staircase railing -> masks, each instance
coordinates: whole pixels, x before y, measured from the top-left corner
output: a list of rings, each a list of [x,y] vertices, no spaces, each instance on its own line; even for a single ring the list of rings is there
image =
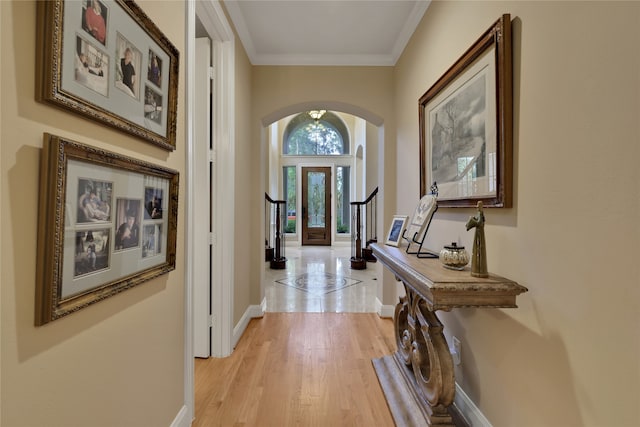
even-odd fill
[[[351,202],[351,269],[365,269],[367,261],[376,261],[369,246],[372,243],[377,242],[377,199],[378,187],[362,202]],[[363,247],[363,241],[365,242]]]
[[[285,238],[284,233],[287,219],[286,210],[286,201],[282,200],[274,200],[265,192],[265,261],[270,261],[270,268],[275,269],[283,269],[286,267],[285,246]]]

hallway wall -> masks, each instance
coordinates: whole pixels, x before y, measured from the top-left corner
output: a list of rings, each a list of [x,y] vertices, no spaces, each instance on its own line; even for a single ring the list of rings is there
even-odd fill
[[[251,268],[247,268],[248,265],[254,266],[257,264],[250,263],[250,246],[263,247],[254,237],[260,231],[251,227],[254,212],[260,215],[264,212],[264,194],[261,193],[262,208],[256,211],[254,207],[255,194],[251,189],[260,187],[254,183],[263,181],[261,176],[256,173],[255,158],[260,151],[251,138],[252,134],[245,118],[250,116],[253,97],[251,90],[251,65],[240,41],[236,36],[235,45],[234,83],[235,109],[235,138],[234,142],[235,152],[235,204],[234,208],[235,226],[234,238],[235,237],[234,299],[233,324],[237,325],[251,303],[251,288],[254,278]]]
[[[379,146],[378,129],[373,125],[367,122],[366,127],[366,136],[367,140],[366,145],[366,183],[363,200],[364,200],[374,191],[377,186],[378,176],[378,148]]]
[[[6,427],[25,426],[170,426],[184,403],[184,259],[184,179],[180,178],[176,270],[42,327],[34,327],[35,275],[38,260],[36,256],[38,214],[50,214],[38,208],[40,159],[44,131],[185,172],[184,57],[180,57],[180,70],[177,127],[177,150],[171,153],[140,140],[69,113],[35,101],[35,68],[36,3],[32,1],[1,1],[1,121],[0,209],[1,271],[0,279],[1,339],[1,425]],[[183,54],[185,42],[185,5],[181,2],[138,1],[139,5]]]
[[[518,298],[519,309],[462,309],[440,314],[448,332],[462,340],[462,365],[456,368],[456,380],[494,426],[631,426],[640,425],[640,296],[639,243],[640,182],[639,153],[640,81],[640,2],[433,2],[395,68],[395,84],[398,157],[397,170],[398,213],[411,214],[419,197],[418,99],[502,13],[511,13],[513,24],[514,82],[514,208],[485,210],[489,271],[513,279],[530,289]],[[437,249],[454,240],[470,248],[474,233],[465,231],[464,224],[474,209],[439,209],[427,236],[427,246]]]

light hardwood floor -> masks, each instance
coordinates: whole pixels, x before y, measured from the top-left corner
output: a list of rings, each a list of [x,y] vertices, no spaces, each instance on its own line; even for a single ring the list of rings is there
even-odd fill
[[[393,421],[370,359],[392,353],[396,349],[392,319],[381,319],[374,313],[266,313],[264,318],[252,320],[232,355],[226,358],[196,359],[195,366],[195,420],[192,427],[215,426],[296,426],[313,427],[336,426],[394,426]]]

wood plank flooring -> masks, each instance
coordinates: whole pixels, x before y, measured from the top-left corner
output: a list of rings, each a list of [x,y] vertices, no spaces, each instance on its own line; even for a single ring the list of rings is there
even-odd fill
[[[266,313],[264,318],[252,320],[232,355],[226,358],[195,359],[195,420],[192,427],[217,426],[302,426],[306,427],[343,426],[394,426],[393,421],[370,359],[390,354],[396,350],[392,319],[382,319],[375,313]]]

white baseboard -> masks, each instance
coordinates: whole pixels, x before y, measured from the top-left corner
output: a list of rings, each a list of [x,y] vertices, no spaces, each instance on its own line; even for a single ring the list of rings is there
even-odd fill
[[[242,317],[238,323],[234,328],[233,333],[233,340],[232,347],[235,348],[237,344],[249,323],[250,320],[254,318],[259,318],[263,317],[264,313],[263,307],[264,303],[264,299],[262,305],[251,305],[247,308]]]
[[[395,313],[395,305],[383,305],[381,301],[377,298],[376,299],[375,303],[376,309],[376,311],[380,317],[385,318],[393,318]]]
[[[458,384],[456,382],[456,391],[454,401],[454,403],[460,412],[468,422],[470,427],[492,427],[491,423],[488,420],[474,403]]]
[[[189,420],[188,413],[188,409],[186,405],[183,405],[171,424],[170,427],[190,427],[191,425],[191,420]]]

